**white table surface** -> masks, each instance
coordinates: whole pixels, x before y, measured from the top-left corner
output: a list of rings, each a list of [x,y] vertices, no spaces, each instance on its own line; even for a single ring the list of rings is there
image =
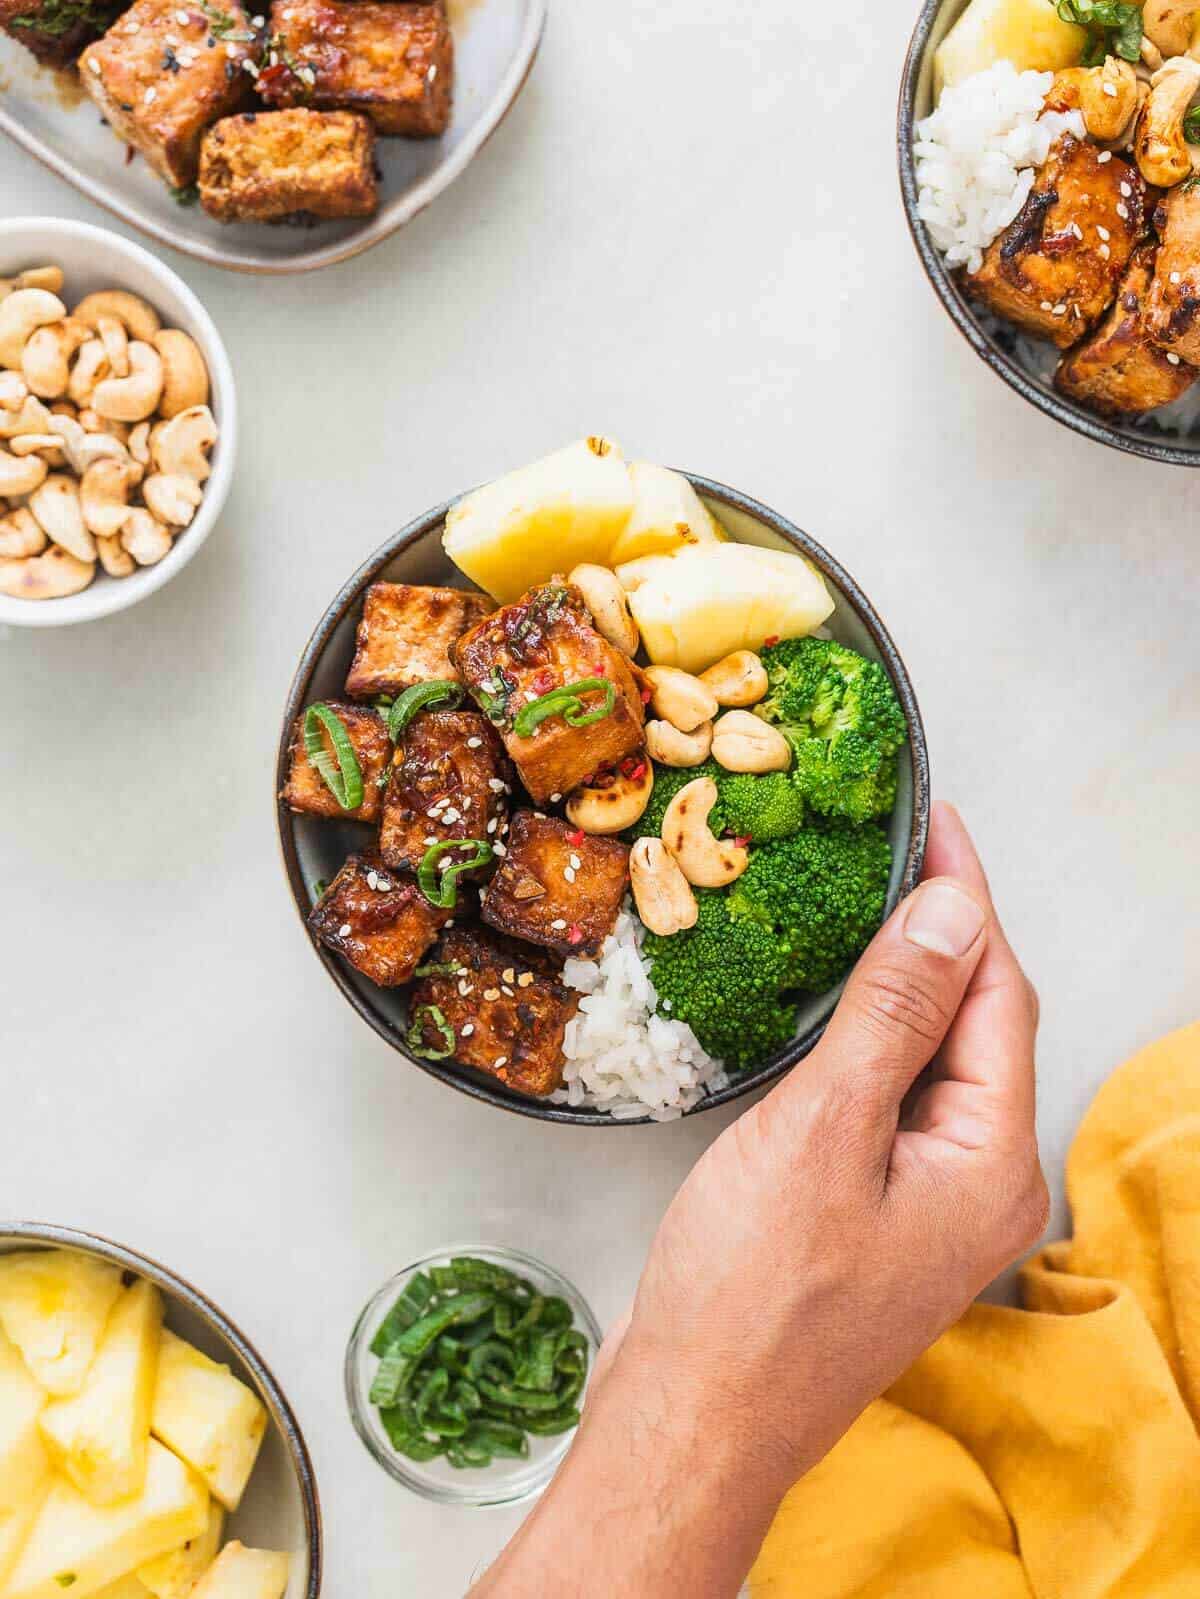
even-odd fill
[[[1,640],[0,850],[4,871],[0,1212],[96,1229],[153,1254],[205,1287],[262,1346],[298,1410],[316,1460],[326,1519],[329,1596],[454,1599],[517,1523],[517,1514],[439,1509],[410,1497],[375,1468],[350,1429],[339,1388],[342,1350],[357,1309],[392,1269],[431,1245],[475,1237],[519,1244],[572,1275],[607,1324],[629,1298],[657,1218],[694,1159],[730,1117],[603,1133],[553,1128],[486,1109],[411,1070],[355,1018],[315,962],[286,892],[275,837],[271,769],[282,701],[299,651],[335,588],[380,541],[428,505],[587,431],[610,431],[632,451],[738,485],[791,515],[839,555],[869,591],[906,654],[925,713],[937,793],[958,801],[979,839],[1012,934],[1043,994],[1040,1127],[1062,1231],[1061,1165],[1074,1126],[1098,1083],[1128,1051],[1195,1016],[1200,944],[1195,823],[1200,776],[1198,477],[1119,456],[1061,430],[1003,387],[959,339],[921,275],[900,211],[892,145],[895,87],[912,8],[851,0],[831,14],[773,0],[734,13],[710,0],[571,0],[558,6],[526,96],[462,181],[403,233],[361,259],[307,279],[251,280],[172,259],[226,334],[244,407],[240,474],[222,524],[189,569],[145,605],[85,628],[6,632]],[[9,146],[0,150],[3,210],[106,219],[66,185]]]

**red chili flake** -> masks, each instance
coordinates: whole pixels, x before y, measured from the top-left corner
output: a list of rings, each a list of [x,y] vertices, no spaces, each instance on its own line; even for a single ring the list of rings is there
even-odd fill
[[[567,931],[567,941],[572,945],[576,945],[582,942],[584,935],[582,930],[578,924],[571,924]]]
[[[531,684],[538,694],[543,694],[548,692],[556,686],[555,674],[546,668],[536,672]]]
[[[272,87],[277,83],[290,76],[289,69],[281,62],[262,70],[259,75],[258,82],[259,88]]]
[[[763,642],[763,647],[771,647],[780,643],[780,635],[773,634],[766,637]]]
[[[567,840],[571,845],[576,846],[582,844],[585,835],[582,829],[577,829],[567,834]]]
[[[734,844],[739,847],[745,847],[751,842],[751,835],[735,835],[733,839]]]
[[[648,705],[653,697],[651,689],[643,687],[640,696],[643,705]]]

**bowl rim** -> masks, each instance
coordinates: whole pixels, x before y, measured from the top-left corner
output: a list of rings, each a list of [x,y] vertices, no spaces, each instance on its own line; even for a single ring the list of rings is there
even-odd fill
[[[459,495],[423,513],[377,548],[341,587],[306,643],[287,695],[274,769],[276,822],[286,875],[305,938],[347,1001],[378,1035],[409,1063],[456,1090],[486,1104],[538,1120],[588,1127],[635,1127],[654,1123],[652,1116],[617,1118],[586,1108],[552,1104],[508,1092],[481,1075],[409,1054],[394,1026],[365,1001],[340,961],[310,936],[306,923],[312,900],[300,864],[293,815],[280,797],[286,780],[292,727],[306,700],[309,685],[331,637],[366,588],[395,558],[442,525]],[[889,673],[907,720],[912,799],[909,839],[896,902],[916,887],[923,867],[931,807],[930,764],[923,722],[910,676],[895,643],[866,594],[842,564],[798,526],[750,496],[705,476],[677,468],[705,498],[756,519],[813,563],[837,587],[869,635]],[[758,1070],[745,1073],[683,1114],[688,1117],[726,1104],[778,1080],[813,1049],[822,1037],[841,991],[840,984],[829,992],[821,1017]]]
[[[569,1450],[578,1428],[559,1436],[558,1442],[537,1465],[537,1473],[517,1492],[487,1491],[482,1481],[473,1493],[466,1475],[459,1490],[422,1481],[397,1452],[385,1452],[371,1431],[369,1416],[372,1407],[361,1367],[363,1359],[371,1354],[365,1331],[379,1305],[398,1296],[402,1285],[418,1272],[456,1256],[472,1256],[523,1269],[525,1273],[543,1277],[571,1306],[580,1330],[589,1338],[590,1360],[583,1391],[577,1402],[581,1410],[591,1386],[604,1334],[588,1300],[572,1279],[540,1258],[514,1246],[473,1241],[454,1243],[430,1250],[392,1274],[366,1302],[355,1321],[347,1344],[343,1369],[344,1394],[352,1425],[371,1458],[391,1479],[429,1502],[469,1508],[509,1507],[528,1502],[543,1492]]]
[[[103,1236],[57,1224],[15,1220],[0,1220],[0,1245],[13,1242],[64,1248],[99,1257],[153,1282],[167,1294],[182,1301],[233,1349],[254,1380],[289,1454],[300,1491],[304,1515],[309,1572],[303,1599],[319,1599],[322,1584],[323,1532],[319,1494],[309,1451],[297,1419],[276,1378],[253,1344],[230,1318],[194,1285],[150,1257]]]
[[[1161,464],[1200,468],[1200,447],[1193,449],[1125,432],[1079,405],[1037,385],[1012,357],[991,340],[969,309],[917,212],[918,196],[913,149],[916,121],[916,98],[921,71],[935,24],[951,0],[923,0],[907,51],[899,87],[896,130],[898,173],[907,225],[926,276],[953,323],[981,359],[1011,388],[1049,417],[1091,441]]]
[[[161,222],[135,204],[124,201],[112,185],[89,175],[47,143],[28,131],[0,100],[0,131],[37,161],[118,220],[148,238],[175,249],[193,259],[225,270],[260,276],[296,275],[334,265],[363,253],[407,225],[458,179],[502,124],[522,94],[537,59],[547,23],[549,0],[527,0],[528,11],[517,47],[496,92],[462,145],[423,179],[386,204],[366,224],[339,241],[282,258],[245,251],[235,255],[196,237],[185,227]]]
[[[138,265],[179,300],[191,321],[210,372],[210,403],[217,414],[221,435],[202,503],[192,523],[176,537],[165,558],[118,581],[101,572],[80,594],[39,603],[3,597],[0,624],[34,628],[54,628],[94,621],[130,608],[165,586],[188,565],[208,538],[222,514],[234,479],[238,440],[238,409],[235,377],[225,344],[214,320],[196,294],[173,269],[137,242],[95,224],[41,214],[0,220],[0,253],[20,246],[20,237],[37,229],[68,237]]]

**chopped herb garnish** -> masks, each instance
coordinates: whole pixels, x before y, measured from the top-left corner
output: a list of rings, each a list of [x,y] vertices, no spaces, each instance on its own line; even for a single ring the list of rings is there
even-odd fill
[[[406,1036],[406,1043],[412,1052],[428,1059],[437,1060],[449,1058],[453,1053],[456,1046],[456,1036],[439,1006],[425,1005],[417,1008]],[[425,1042],[424,1037],[426,1016],[442,1035],[443,1047],[432,1047]]]
[[[170,191],[172,197],[179,206],[188,207],[194,206],[199,201],[199,189],[197,184],[173,187]]]
[[[341,808],[346,811],[357,809],[363,802],[364,793],[361,768],[347,729],[335,712],[326,704],[315,704],[306,710],[304,724],[304,742],[308,760],[334,796]],[[330,756],[322,737],[322,729],[327,733],[334,750],[334,759]]]
[[[1185,113],[1182,124],[1184,136],[1187,142],[1194,144],[1200,144],[1200,106],[1194,106]]]
[[[35,31],[48,37],[57,38],[64,36],[78,25],[86,25],[97,33],[105,31],[113,14],[113,4],[95,5],[92,0],[46,0],[36,11],[15,16],[9,26]]]
[[[428,902],[440,908],[453,908],[457,903],[457,877],[490,863],[494,856],[492,845],[485,840],[469,838],[443,841],[430,846],[426,851],[417,872],[418,887]],[[442,858],[454,850],[471,849],[475,852],[470,858],[441,867]]]
[[[530,737],[541,722],[553,716],[561,715],[568,726],[575,728],[587,726],[599,721],[611,714],[615,705],[616,691],[614,683],[608,678],[589,678],[555,688],[537,699],[523,706],[514,719],[513,730],[518,737]],[[582,694],[603,690],[604,702],[585,711],[582,701]]]
[[[1063,21],[1081,26],[1089,32],[1080,63],[1089,67],[1101,65],[1108,55],[1112,54],[1130,62],[1137,62],[1140,58],[1143,30],[1142,6],[1121,0],[1058,0],[1057,13]]]
[[[328,884],[326,880],[322,878],[317,878],[312,885],[312,889],[314,896],[318,899],[324,895],[328,888]]]
[[[502,669],[496,668],[490,677],[484,680],[474,692],[474,696],[489,719],[495,724],[503,723],[507,717],[512,696],[516,690],[516,683],[504,673]]]

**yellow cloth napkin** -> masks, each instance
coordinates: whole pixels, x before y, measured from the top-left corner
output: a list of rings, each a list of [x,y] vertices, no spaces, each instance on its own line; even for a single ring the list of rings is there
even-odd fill
[[[1198,1023],[1140,1052],[1105,1084],[1083,1122],[1070,1153],[1066,1178],[1076,1237],[1050,1246],[1020,1273],[1022,1309],[975,1305],[786,1497],[750,1576],[755,1599],[1200,1599],[1200,1027]]]

